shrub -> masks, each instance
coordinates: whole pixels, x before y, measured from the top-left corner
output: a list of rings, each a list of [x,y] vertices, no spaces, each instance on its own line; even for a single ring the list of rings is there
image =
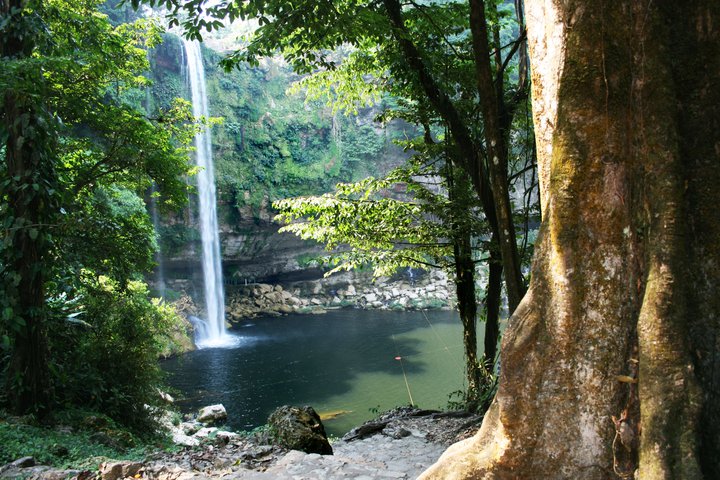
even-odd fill
[[[162,384],[162,373],[158,363],[159,355],[168,350],[173,331],[183,327],[182,320],[171,307],[156,299],[149,299],[147,285],[138,281],[131,281],[124,285],[103,276],[93,277],[89,275],[84,278],[80,301],[82,308],[81,320],[66,324],[63,335],[56,336],[53,340],[54,358],[59,376],[62,398],[66,403],[83,406],[105,413],[113,419],[138,431],[155,429],[154,415],[161,402],[158,391]]]

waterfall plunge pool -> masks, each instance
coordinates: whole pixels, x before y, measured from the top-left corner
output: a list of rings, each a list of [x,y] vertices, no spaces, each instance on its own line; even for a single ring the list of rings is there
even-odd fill
[[[280,405],[310,405],[323,416],[327,433],[339,436],[382,411],[412,402],[422,408],[445,408],[448,402],[448,394],[465,388],[461,325],[457,313],[448,311],[400,312],[342,309],[319,315],[290,315],[279,317],[253,319],[229,333],[237,336],[237,348],[205,348],[161,362],[169,383],[180,395],[177,404],[185,413],[206,405],[222,403],[228,411],[228,427],[234,430],[249,430],[264,424],[272,411]],[[478,341],[481,346],[483,339],[480,331]]]

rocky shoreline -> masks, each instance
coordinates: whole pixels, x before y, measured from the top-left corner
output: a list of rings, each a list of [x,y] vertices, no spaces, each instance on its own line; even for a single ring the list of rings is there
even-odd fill
[[[454,287],[442,271],[433,271],[421,276],[415,280],[405,278],[393,279],[382,277],[373,282],[364,277],[348,274],[334,276],[326,279],[301,281],[284,284],[250,283],[246,285],[226,287],[226,318],[230,325],[241,324],[243,320],[263,316],[270,316],[288,314],[321,314],[333,309],[348,308],[393,310],[452,309],[455,303]],[[204,317],[200,304],[185,293],[179,301],[175,302],[177,310],[183,314]],[[177,288],[186,288],[185,284]]]
[[[97,470],[89,471],[62,470],[44,466],[37,466],[31,458],[20,459],[0,468],[0,478],[58,479],[65,478],[117,480],[124,478],[144,478],[162,480],[183,480],[217,478],[230,479],[323,480],[346,479],[365,480],[382,478],[413,479],[433,463],[449,445],[474,434],[481,422],[481,416],[464,412],[441,412],[402,407],[390,411],[350,432],[342,438],[332,443],[333,455],[322,455],[286,449],[269,443],[267,433],[241,433],[227,432],[203,426],[211,431],[203,433],[196,444],[187,446],[175,452],[158,452],[140,462],[126,461],[104,461]]]

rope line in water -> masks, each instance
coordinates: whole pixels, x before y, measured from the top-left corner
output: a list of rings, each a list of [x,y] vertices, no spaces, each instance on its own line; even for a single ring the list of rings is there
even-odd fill
[[[397,343],[395,339],[394,333],[391,336],[395,345],[397,354],[396,359],[399,360],[401,367],[406,387],[411,405],[415,405],[414,401],[412,397],[411,391],[406,373],[402,359],[402,357],[397,347]]]
[[[442,339],[432,323],[430,321],[425,311],[421,310],[422,313],[426,321],[432,330],[434,334],[443,345],[445,350],[447,351],[448,355],[450,355],[449,351],[448,346],[444,340]]]

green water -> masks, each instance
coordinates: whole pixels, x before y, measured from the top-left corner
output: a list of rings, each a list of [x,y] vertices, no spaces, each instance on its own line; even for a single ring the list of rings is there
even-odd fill
[[[228,425],[234,429],[251,429],[263,424],[273,409],[283,404],[312,405],[320,414],[339,413],[336,417],[323,421],[329,434],[339,435],[375,416],[375,412],[413,403],[423,408],[445,408],[450,393],[464,388],[462,330],[456,312],[400,312],[341,310],[318,316],[297,315],[253,320],[232,333],[241,336],[240,346],[230,349],[204,349],[164,362],[171,385],[182,393],[181,407],[189,411],[204,405],[222,403],[228,411]]]

